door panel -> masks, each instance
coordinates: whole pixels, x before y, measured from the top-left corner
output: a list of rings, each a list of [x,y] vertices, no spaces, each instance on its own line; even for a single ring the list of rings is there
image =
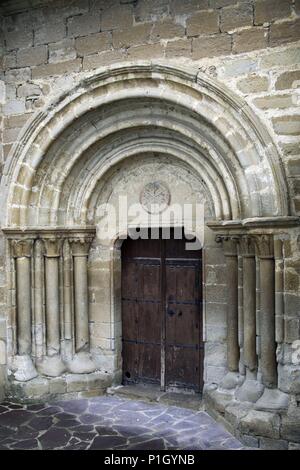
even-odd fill
[[[122,301],[123,355],[123,383],[142,382],[155,382],[163,385],[190,388],[199,391],[202,387],[202,371],[203,353],[201,331],[202,320],[201,315],[201,251],[185,251],[185,240],[135,240],[128,239],[123,243],[122,252]]]

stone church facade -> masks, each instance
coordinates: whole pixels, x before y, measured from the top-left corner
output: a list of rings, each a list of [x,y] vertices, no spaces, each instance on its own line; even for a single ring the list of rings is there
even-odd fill
[[[157,181],[167,188],[173,203],[204,203],[204,239],[202,251],[201,327],[203,347],[202,398],[205,408],[248,446],[265,448],[300,449],[300,13],[300,0],[68,0],[5,0],[0,8],[1,36],[0,79],[1,193],[0,272],[0,396],[23,400],[99,394],[122,381],[123,346],[121,289],[122,281],[122,236],[136,226],[130,216],[119,230],[112,230],[104,242],[99,235],[104,218],[97,208],[108,203],[117,209],[119,196],[126,195],[130,204],[138,203],[144,187]]]

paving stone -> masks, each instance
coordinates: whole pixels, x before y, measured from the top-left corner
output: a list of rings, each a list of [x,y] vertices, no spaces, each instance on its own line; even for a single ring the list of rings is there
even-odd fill
[[[53,427],[44,434],[39,438],[39,441],[42,446],[43,449],[50,449],[59,448],[65,446],[68,442],[70,438],[70,434],[68,430],[55,427]]]
[[[113,449],[115,446],[125,444],[127,441],[127,439],[123,437],[119,436],[99,436],[94,439],[94,440],[89,449],[93,450],[97,450],[106,449],[104,450]]]
[[[51,417],[41,417],[35,416],[30,422],[30,426],[33,428],[37,430],[45,430],[49,428],[53,423],[53,418]]]

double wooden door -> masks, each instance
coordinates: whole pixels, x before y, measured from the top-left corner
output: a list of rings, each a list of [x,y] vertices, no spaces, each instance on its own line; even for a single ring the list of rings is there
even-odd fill
[[[186,250],[186,239],[151,239],[125,240],[122,247],[122,336],[123,384],[142,382],[159,383],[162,389],[169,387],[177,387],[201,391],[203,383],[202,302],[202,269],[201,250]]]

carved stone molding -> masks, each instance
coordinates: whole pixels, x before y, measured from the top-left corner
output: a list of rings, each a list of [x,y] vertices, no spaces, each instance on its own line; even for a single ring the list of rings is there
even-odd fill
[[[56,258],[60,256],[61,255],[62,241],[60,238],[45,238],[43,240],[45,247],[45,253],[48,258]]]
[[[69,238],[69,242],[73,256],[77,257],[78,256],[88,256],[91,244],[93,240],[93,236],[87,236],[85,237],[75,237]]]
[[[253,235],[253,237],[255,244],[256,250],[258,257],[264,259],[270,259],[274,258],[274,240],[272,235],[269,235],[264,234],[260,235]]]
[[[13,257],[18,258],[26,257],[29,258],[32,256],[33,240],[34,239],[22,239],[18,240],[12,240],[11,243],[12,251],[13,253]]]
[[[236,235],[230,236],[217,235],[216,240],[217,243],[222,243],[223,248],[225,257],[226,256],[237,256],[237,245],[239,242],[239,236]]]
[[[255,255],[255,244],[253,238],[250,236],[244,235],[240,237],[239,246],[239,250],[240,254],[244,257],[254,257]]]

